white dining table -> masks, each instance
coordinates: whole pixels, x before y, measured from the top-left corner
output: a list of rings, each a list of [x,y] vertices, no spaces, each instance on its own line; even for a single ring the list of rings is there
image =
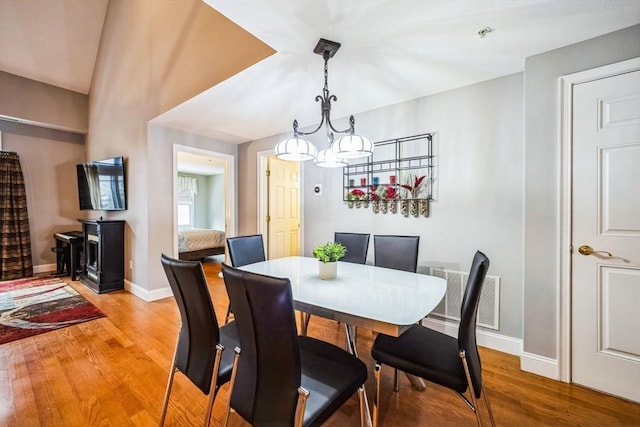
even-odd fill
[[[288,278],[291,283],[295,309],[313,315],[335,320],[348,325],[367,328],[373,331],[397,337],[434,310],[443,298],[446,290],[446,283],[444,279],[427,275],[373,266],[343,262],[338,262],[337,278],[332,280],[323,280],[318,277],[318,259],[307,257],[286,257],[245,265],[239,269],[270,276]]]
[[[345,325],[348,350],[357,357],[354,327],[364,327],[375,332],[398,337],[412,326],[419,322],[436,308],[445,295],[446,283],[442,278],[415,273],[367,265],[342,262],[338,262],[337,277],[332,280],[323,280],[319,278],[319,261],[314,258],[297,256],[274,259],[238,267],[242,270],[274,277],[286,278],[290,280],[294,302],[294,308],[305,313],[339,321]],[[424,390],[424,384],[421,379],[406,374],[415,389]],[[365,393],[367,417],[366,424],[371,426],[371,420]],[[307,322],[301,319],[302,332],[305,336]]]

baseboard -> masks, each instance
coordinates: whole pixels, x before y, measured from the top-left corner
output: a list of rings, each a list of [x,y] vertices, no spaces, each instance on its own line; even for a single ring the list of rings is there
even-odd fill
[[[560,380],[557,360],[534,354],[523,352],[520,357],[520,366],[521,370],[555,380]]]
[[[132,282],[125,279],[125,290],[139,298],[143,299],[145,301],[150,302],[174,296],[169,286],[163,288],[150,291],[139,286]],[[34,274],[38,274],[57,271],[57,264],[40,264],[42,265],[33,266],[33,270]]]
[[[167,287],[150,291],[137,285],[131,281],[125,280],[125,290],[131,293],[137,297],[142,299],[147,302],[150,302],[174,296],[171,290],[167,285]]]
[[[33,272],[34,274],[38,274],[50,272],[58,270],[57,269],[57,265],[55,264],[41,264],[43,265],[39,265],[33,266]]]
[[[518,356],[522,355],[522,340],[515,338],[502,335],[496,333],[478,329],[476,333],[477,343],[478,345],[499,351]],[[448,335],[456,337],[458,333],[458,325],[438,319],[430,318],[425,318],[422,323],[426,326],[444,333]]]

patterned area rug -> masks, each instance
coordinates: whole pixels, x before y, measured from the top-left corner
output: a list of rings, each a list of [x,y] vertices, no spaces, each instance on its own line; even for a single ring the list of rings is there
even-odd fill
[[[31,278],[0,282],[0,345],[5,343],[106,316],[102,312],[59,278],[47,278]]]

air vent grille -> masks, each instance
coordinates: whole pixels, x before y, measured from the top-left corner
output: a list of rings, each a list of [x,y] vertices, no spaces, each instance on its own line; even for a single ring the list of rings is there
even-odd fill
[[[455,271],[432,267],[431,270],[431,275],[445,279],[447,283],[447,290],[443,299],[440,303],[434,310],[431,315],[453,321],[459,322],[462,299],[468,278],[468,272]],[[499,296],[500,278],[496,276],[491,276],[487,275],[485,279],[478,307],[477,325],[489,329],[499,330]]]

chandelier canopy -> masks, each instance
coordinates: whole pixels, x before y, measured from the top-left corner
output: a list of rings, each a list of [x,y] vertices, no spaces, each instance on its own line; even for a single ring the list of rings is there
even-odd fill
[[[328,87],[328,62],[335,54],[342,44],[321,38],[312,52],[323,56],[324,62],[324,86],[322,94],[315,97],[316,102],[321,102],[321,121],[315,129],[309,132],[299,131],[297,119],[293,121],[293,136],[282,141],[276,146],[276,157],[284,160],[297,161],[304,161],[314,159],[315,166],[326,167],[342,167],[347,165],[346,159],[353,159],[373,155],[373,145],[369,138],[355,133],[355,120],[352,114],[349,118],[349,128],[342,130],[336,129],[332,124],[330,114],[332,101],[337,101],[337,97],[330,94]],[[324,124],[326,131],[329,148],[318,151],[314,144],[302,137],[314,134],[320,130]],[[334,143],[334,134],[343,134]]]

